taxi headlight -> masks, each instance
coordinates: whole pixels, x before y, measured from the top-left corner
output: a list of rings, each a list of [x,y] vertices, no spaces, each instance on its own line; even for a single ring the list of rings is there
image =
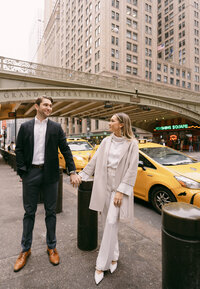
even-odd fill
[[[193,180],[189,178],[182,176],[174,176],[179,183],[184,187],[192,189],[200,189],[200,183]]]

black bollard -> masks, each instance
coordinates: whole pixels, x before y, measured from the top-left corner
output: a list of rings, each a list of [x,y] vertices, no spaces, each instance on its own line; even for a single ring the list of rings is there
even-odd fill
[[[163,206],[162,217],[162,289],[200,289],[200,208],[194,206],[190,204],[182,203],[174,203],[174,202]]]
[[[85,251],[89,251],[93,250],[97,248],[98,234],[98,216],[97,212],[89,209],[89,205],[92,191],[93,181],[84,182],[84,180],[80,185],[78,191],[78,237],[78,248]]]

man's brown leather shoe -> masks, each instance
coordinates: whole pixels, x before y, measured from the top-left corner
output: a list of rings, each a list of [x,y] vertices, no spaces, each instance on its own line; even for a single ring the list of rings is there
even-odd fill
[[[25,252],[21,252],[19,256],[16,261],[15,265],[14,266],[14,272],[17,272],[23,268],[26,264],[28,258],[31,254],[31,249],[29,249],[29,250]]]
[[[47,252],[49,256],[49,261],[54,265],[58,265],[59,263],[59,255],[56,249],[57,248],[51,249],[47,248]]]

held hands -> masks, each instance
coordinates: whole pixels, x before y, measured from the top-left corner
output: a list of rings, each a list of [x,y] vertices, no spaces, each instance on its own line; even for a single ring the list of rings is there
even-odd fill
[[[114,204],[116,207],[120,207],[122,203],[123,197],[123,193],[119,192],[116,192],[115,195],[114,200]]]
[[[80,176],[76,174],[70,174],[70,182],[73,186],[77,187],[81,182],[82,181]]]

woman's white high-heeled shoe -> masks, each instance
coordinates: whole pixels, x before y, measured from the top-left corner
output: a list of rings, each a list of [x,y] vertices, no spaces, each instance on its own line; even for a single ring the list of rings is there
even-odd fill
[[[97,285],[101,282],[104,277],[104,272],[103,271],[99,274],[98,275],[97,270],[95,270],[95,277],[94,275],[96,285]]]
[[[115,264],[111,263],[110,266],[110,272],[113,273],[117,268],[117,262],[113,263]]]

